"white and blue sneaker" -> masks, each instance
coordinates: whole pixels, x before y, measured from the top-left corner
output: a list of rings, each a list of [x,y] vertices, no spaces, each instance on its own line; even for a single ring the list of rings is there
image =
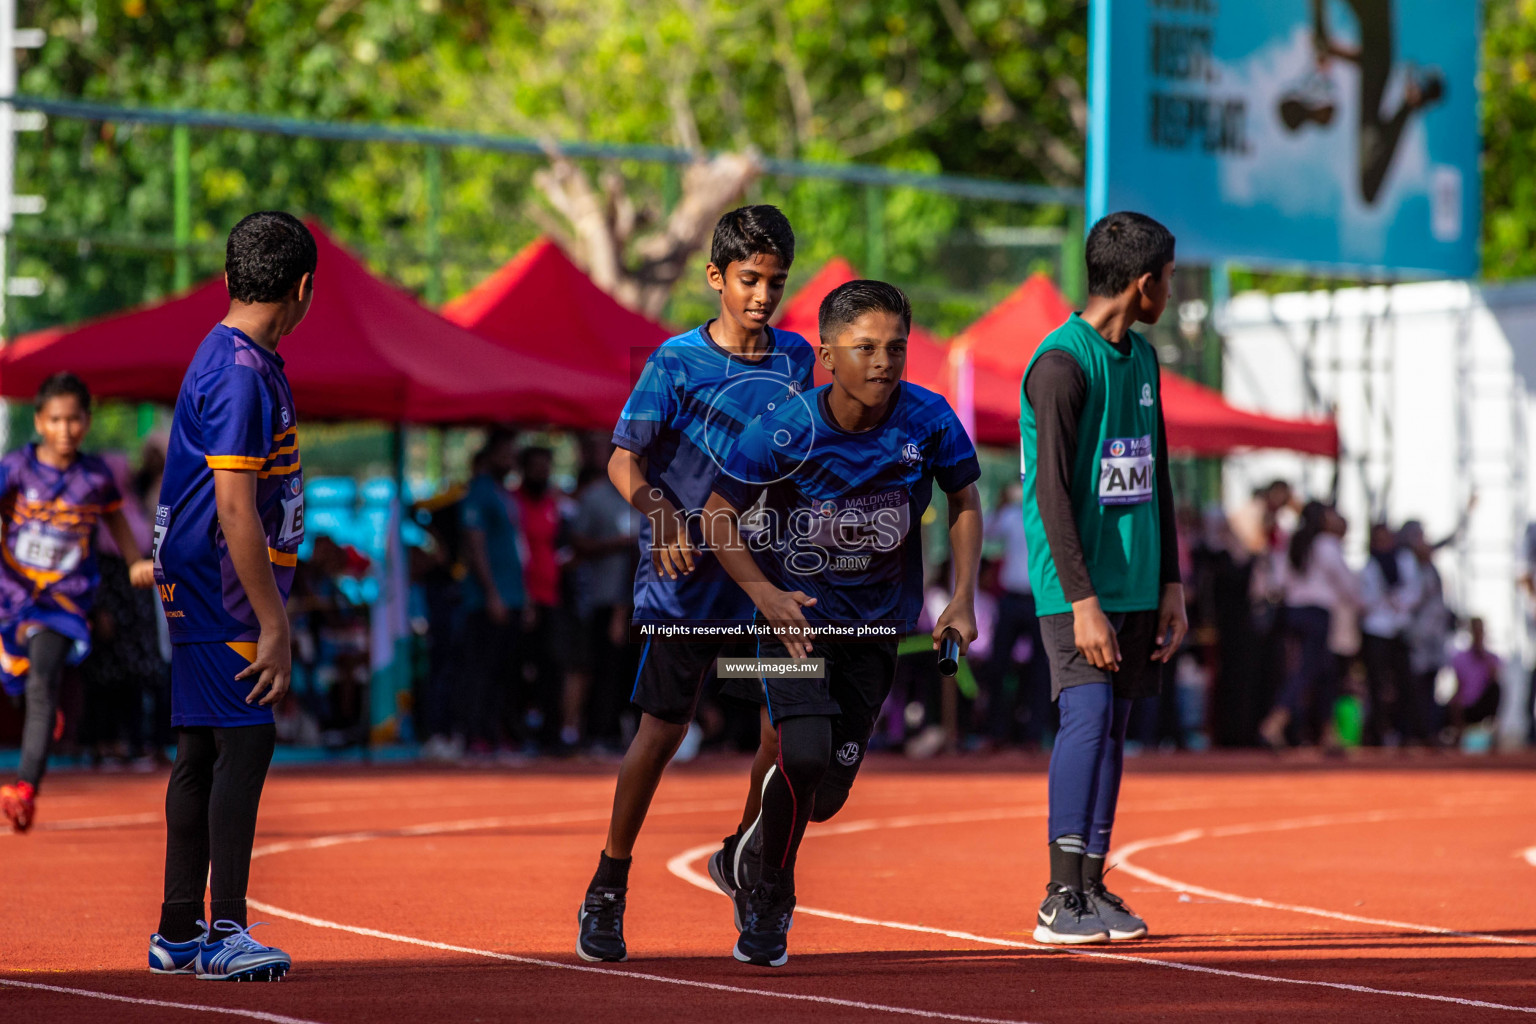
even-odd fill
[[[252,939],[249,932],[256,924],[244,928],[229,920],[220,920],[214,923],[213,932],[225,933],[222,938],[212,939],[212,933],[205,937],[195,961],[195,969],[198,980],[255,981],[281,981],[291,966],[291,956],[278,949],[264,946]]]
[[[148,963],[150,971],[157,974],[195,974],[195,961],[204,941],[207,937],[207,924],[200,921],[199,925],[203,927],[203,934],[199,938],[180,943],[169,942],[158,933],[151,936],[148,953]]]

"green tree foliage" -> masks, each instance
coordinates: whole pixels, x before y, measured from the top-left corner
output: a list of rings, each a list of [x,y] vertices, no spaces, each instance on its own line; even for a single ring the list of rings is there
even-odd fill
[[[1068,181],[1079,171],[1081,142],[1066,105],[1041,101],[1054,75],[1080,93],[1084,3],[892,0],[848,4],[825,0],[542,0],[510,5],[470,0],[216,0],[195,4],[147,0],[20,3],[19,21],[47,29],[49,44],[23,59],[21,91],[133,104],[440,126],[538,137],[740,150],[820,161],[860,160],[916,170],[965,172],[1019,180]],[[43,277],[45,296],[11,302],[11,331],[110,310],[169,291],[172,169],[169,128],[91,123],[54,118],[43,135],[22,144],[18,188],[47,195],[48,212],[22,221],[13,242],[15,272]],[[377,268],[419,292],[427,281],[423,153],[414,147],[298,139],[194,129],[192,169],[197,274],[218,270],[221,238],[235,218],[254,207],[279,206],[317,216]],[[445,154],[443,235],[448,293],[460,292],[550,224],[550,209],[531,182],[541,159],[457,150]],[[886,271],[907,280],[928,277],[937,291],[972,276],[964,261],[944,260],[946,247],[975,227],[1063,219],[1062,211],[962,202],[903,189],[883,194]],[[838,251],[869,263],[863,190],[824,182],[761,180],[750,197],[786,203],[802,226],[802,266],[808,270]],[[657,222],[676,195],[676,174],[655,165],[618,166],[641,221]],[[690,283],[678,312],[703,298]],[[1058,159],[1042,155],[1046,137]]]
[[[1082,180],[1087,0],[332,0],[21,0],[17,20],[49,31],[44,49],[21,54],[21,91],[122,103],[432,126],[563,139],[745,151],[816,161],[862,161],[895,167],[1058,184]],[[169,128],[55,120],[19,148],[18,190],[47,196],[44,215],[21,218],[12,241],[12,272],[43,278],[44,296],[10,301],[7,333],[115,309],[166,293],[171,287],[172,166]],[[193,234],[197,277],[218,271],[227,227],[252,208],[279,206],[317,217],[376,268],[420,293],[428,280],[424,154],[418,147],[309,140],[220,130],[193,130]],[[973,244],[989,228],[1065,224],[1065,211],[966,201],[897,188],[880,194],[885,272],[912,288],[921,317],[938,330],[956,330],[1034,265],[1049,267],[1050,248],[1008,250]],[[1528,173],[1536,114],[1536,0],[1485,0],[1485,268],[1490,277],[1535,273],[1536,180]],[[544,159],[460,150],[443,153],[443,269],[449,295],[462,291],[560,218],[533,180]],[[783,203],[799,226],[802,273],[838,252],[867,268],[873,259],[864,190],[823,181],[760,178],[748,198]],[[654,165],[581,163],[593,182],[616,172],[640,229],[660,224],[678,195],[678,172]],[[681,320],[708,308],[696,258],[669,311]]]
[[[1536,0],[1484,0],[1484,50],[1481,80],[1484,144],[1483,181],[1483,274],[1491,278],[1527,277],[1536,274],[1536,136]]]

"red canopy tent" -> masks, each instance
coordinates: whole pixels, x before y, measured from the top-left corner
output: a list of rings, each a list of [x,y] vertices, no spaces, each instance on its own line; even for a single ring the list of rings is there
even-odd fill
[[[610,427],[628,394],[623,382],[610,374],[582,370],[536,355],[511,352],[442,318],[405,293],[375,276],[313,223],[319,253],[315,299],[306,320],[280,348],[300,416],[317,419],[377,419],[414,422],[524,422],[577,428]],[[199,342],[228,309],[228,298],[222,278],[214,278],[180,296],[74,326],[52,328],[25,335],[0,351],[0,395],[30,396],[48,375],[67,368],[80,375],[98,396],[173,403],[186,368]]]
[[[970,347],[974,366],[973,385],[978,443],[1008,446],[1018,443],[1019,386],[1028,363],[1042,340],[1068,317],[1073,309],[1046,276],[1037,273],[963,332],[951,344]],[[1160,377],[1170,448],[1185,454],[1216,457],[1240,448],[1278,448],[1336,458],[1339,451],[1338,429],[1332,420],[1285,419],[1244,411],[1231,406],[1219,392],[1164,369]]]
[[[830,260],[800,287],[793,296],[781,305],[776,326],[782,329],[799,333],[815,346],[819,341],[818,316],[820,304],[827,295],[841,285],[861,277],[844,257],[838,256]],[[949,377],[947,347],[940,339],[915,324],[911,330],[908,343],[906,379],[933,390],[946,391]],[[816,384],[827,383],[829,379],[818,363]]]
[[[470,291],[443,305],[442,316],[508,349],[537,355],[579,371],[611,374],[626,373],[624,385],[631,384],[645,358],[673,334],[669,329],[624,306],[601,289],[549,238],[539,238]],[[616,407],[608,425],[618,418]]]

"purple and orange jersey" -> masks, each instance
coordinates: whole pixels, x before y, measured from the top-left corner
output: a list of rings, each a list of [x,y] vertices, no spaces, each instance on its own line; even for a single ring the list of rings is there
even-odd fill
[[[82,454],[63,471],[38,461],[34,443],[0,458],[0,520],[5,535],[0,543],[0,671],[0,683],[8,693],[20,693],[28,667],[25,641],[38,628],[52,629],[76,641],[71,661],[81,660],[89,650],[90,633],[87,619],[100,577],[94,539],[101,517],[121,509],[122,498],[109,468],[99,457]]]
[[[280,357],[258,345],[238,329],[219,324],[203,340],[183,380],[175,409],[155,527],[155,572],[172,642],[246,644],[259,638],[259,624],[233,566],[217,515],[212,472],[217,469],[246,470],[257,475],[256,500],[277,585],[285,601],[290,589],[304,526],[303,481],[293,400]]]

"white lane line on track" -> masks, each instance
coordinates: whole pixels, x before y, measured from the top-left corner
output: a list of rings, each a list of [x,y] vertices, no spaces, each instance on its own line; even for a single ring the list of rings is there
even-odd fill
[[[313,1021],[261,1011],[124,996],[90,990],[0,978],[0,986],[28,989],[122,1003],[180,1010],[231,1015],[277,1024],[317,1024]]]
[[[557,812],[479,818],[402,827],[394,829],[368,830],[276,842],[256,847],[251,855],[253,859],[288,852],[317,849],[387,838],[410,838],[491,829],[577,823],[608,820],[612,810],[605,808],[598,810]],[[711,801],[676,802],[653,810],[652,815],[712,813],[739,809],[739,802]]]
[[[101,817],[56,821],[42,821],[33,826],[32,832],[68,831],[115,828],[124,826],[156,823],[165,821],[163,812],[144,812],[138,814],[105,816]],[[18,835],[10,830],[0,831],[0,838]]]
[[[1101,952],[1079,947],[1064,947],[1010,939],[985,936],[963,931],[864,917],[799,905],[795,912],[849,923],[936,935],[980,944],[1113,961],[1117,961],[1261,982],[1333,989],[1371,995],[1379,995],[1530,1014],[1536,1014],[1536,1007],[1519,1006],[1465,998],[1377,988],[1347,983],[1288,978],[1141,956]],[[874,830],[882,827],[899,828],[936,824],[956,823],[963,812],[850,822],[843,827],[829,826],[806,833],[811,836]],[[668,862],[669,872],[707,892],[720,894],[712,880],[692,866],[714,852],[719,844],[704,844],[682,852]],[[994,820],[995,812],[985,812],[978,820]]]
[[[1522,855],[1526,862],[1536,868],[1536,845],[1522,851]]]
[[[549,960],[450,944],[334,922],[286,910],[248,897],[248,905],[263,913],[285,918],[316,927],[337,930],[363,936],[526,965],[657,983],[730,994],[799,1002],[969,1024],[1029,1024],[1021,1021],[950,1013],[807,994],[768,990],[714,983],[627,970]]]
[[[1470,938],[1501,945],[1536,946],[1536,941],[1506,936],[1462,931],[1441,927],[1365,916],[1229,893],[1192,884],[1160,874],[1129,862],[1132,856],[1146,850],[1186,843],[1205,838],[1218,838],[1353,824],[1363,824],[1441,816],[1430,811],[1406,812],[1377,811],[1351,814],[1322,815],[1246,825],[1190,829],[1171,835],[1132,842],[1121,847],[1116,858],[1116,868],[1139,879],[1165,888],[1226,902],[1308,915],[1349,922],[1451,937]],[[1535,848],[1525,854],[1529,859]]]

